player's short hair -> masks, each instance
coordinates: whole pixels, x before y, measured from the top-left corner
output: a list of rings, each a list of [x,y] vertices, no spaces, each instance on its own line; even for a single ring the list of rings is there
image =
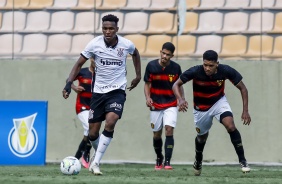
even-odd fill
[[[118,24],[119,18],[116,16],[112,14],[107,14],[109,15],[105,15],[102,19],[102,22],[108,21],[113,22],[115,22],[117,26]]]
[[[203,60],[205,60],[217,62],[218,60],[218,56],[217,52],[216,52],[212,50],[208,50],[204,52],[203,56]]]
[[[175,50],[175,46],[170,42],[167,42],[163,44],[162,49],[162,50],[165,49],[171,51],[172,55],[173,54]]]

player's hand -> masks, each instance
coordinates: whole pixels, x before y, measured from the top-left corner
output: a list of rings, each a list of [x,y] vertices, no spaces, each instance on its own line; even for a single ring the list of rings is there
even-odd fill
[[[132,80],[131,85],[131,86],[126,89],[130,89],[128,90],[130,91],[137,86],[141,79],[141,77],[136,77],[136,78]]]
[[[147,108],[148,107],[152,107],[153,103],[153,100],[151,98],[147,98],[146,101]]]
[[[243,111],[241,118],[242,122],[243,120],[243,125],[250,125],[251,119],[250,115],[249,115],[248,111]]]
[[[67,82],[62,92],[64,98],[67,99],[69,96],[71,92],[71,88],[72,82]]]
[[[178,111],[181,112],[186,112],[188,108],[188,102],[184,99],[182,98],[178,100]]]

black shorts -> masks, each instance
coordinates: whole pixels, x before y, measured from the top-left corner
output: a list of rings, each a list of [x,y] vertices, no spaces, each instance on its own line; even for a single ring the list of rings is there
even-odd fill
[[[97,93],[93,93],[91,99],[91,101],[89,113],[89,123],[91,123],[100,122],[105,120],[106,113],[111,112],[113,112],[119,115],[119,120],[121,117],[123,112],[124,104],[126,100],[126,94],[124,90],[120,89],[116,90],[114,90],[104,94]]]

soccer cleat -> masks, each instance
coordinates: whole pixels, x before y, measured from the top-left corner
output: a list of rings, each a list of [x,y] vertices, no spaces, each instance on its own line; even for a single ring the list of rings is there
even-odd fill
[[[250,167],[248,165],[247,161],[241,161],[240,163],[242,172],[245,173],[251,172],[249,171],[251,170]]]
[[[89,171],[92,172],[91,167],[92,163],[94,162],[95,154],[92,154],[94,155],[90,158],[89,165]]]
[[[161,158],[157,158],[156,161],[155,170],[161,170],[163,167],[162,163],[163,161],[163,155]]]
[[[82,165],[84,168],[88,169],[89,167],[89,157],[90,157],[88,152],[88,154],[84,153],[81,159]]]
[[[89,168],[90,171],[95,175],[103,175],[103,173],[101,172],[98,164],[94,162],[92,162]]]
[[[172,166],[171,166],[169,161],[165,161],[164,165],[164,169],[167,170],[172,170],[173,169]]]
[[[194,175],[196,176],[200,176],[202,168],[202,162],[201,161],[197,161],[197,159],[194,163],[193,167],[194,169]]]

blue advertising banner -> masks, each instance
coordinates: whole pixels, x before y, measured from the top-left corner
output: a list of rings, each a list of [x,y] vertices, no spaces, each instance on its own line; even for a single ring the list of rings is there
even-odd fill
[[[0,138],[0,165],[45,165],[46,153],[47,120],[48,102],[46,101],[0,101],[0,131],[1,129]]]

